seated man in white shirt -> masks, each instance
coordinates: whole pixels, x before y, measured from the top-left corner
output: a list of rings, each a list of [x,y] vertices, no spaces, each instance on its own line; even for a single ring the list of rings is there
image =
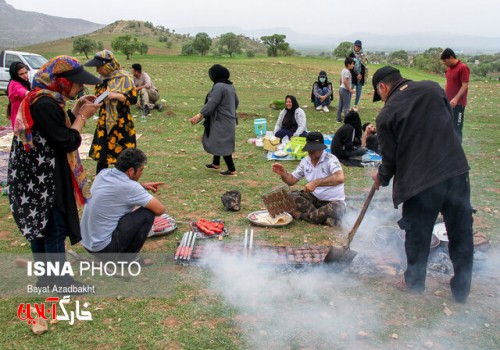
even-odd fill
[[[157,102],[159,101],[160,95],[158,90],[153,83],[148,73],[142,71],[142,66],[138,63],[134,63],[132,66],[132,70],[133,78],[136,89],[139,94],[139,98],[138,103],[140,107],[146,107],[150,111],[156,107],[160,112],[163,108],[163,104]],[[141,103],[141,98],[142,100],[142,106]]]
[[[306,137],[306,144],[303,150],[308,152],[308,156],[303,159],[295,170],[291,173],[285,170],[282,164],[278,163],[274,163],[272,167],[273,172],[277,173],[286,184],[291,186],[297,183],[300,179],[305,178],[307,182],[303,190],[292,192],[298,208],[291,214],[297,219],[302,219],[315,224],[324,224],[330,226],[334,226],[340,223],[345,211],[344,174],[342,168],[338,159],[333,155],[324,151],[326,147],[322,133],[316,132],[309,132]]]
[[[148,191],[156,192],[161,182],[149,182],[139,183],[138,181],[141,176],[147,160],[146,155],[140,150],[136,148],[130,148],[121,152],[117,159],[115,168],[104,169],[97,175],[91,188],[91,198],[85,206],[81,222],[82,245],[91,253],[99,253],[98,256],[104,260],[118,259],[120,255],[127,256],[125,260],[136,260],[145,265],[150,265],[151,261],[138,258],[138,254],[147,238],[155,217],[165,213],[165,207],[159,200],[151,195]]]

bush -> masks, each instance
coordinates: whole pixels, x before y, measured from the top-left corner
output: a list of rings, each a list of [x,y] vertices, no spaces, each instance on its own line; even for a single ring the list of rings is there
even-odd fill
[[[246,51],[246,55],[248,58],[252,58],[255,57],[256,53],[255,55],[255,51],[251,50],[247,50],[249,51]]]

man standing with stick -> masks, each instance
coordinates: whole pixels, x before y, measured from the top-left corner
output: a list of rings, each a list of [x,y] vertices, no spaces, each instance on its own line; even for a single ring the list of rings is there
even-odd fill
[[[449,253],[454,269],[454,275],[450,282],[451,290],[456,301],[465,302],[470,292],[473,261],[472,209],[470,199],[469,167],[462,147],[453,127],[453,112],[443,90],[436,82],[428,81],[414,82],[403,78],[398,70],[386,65],[374,74],[372,82],[375,91],[373,101],[383,100],[385,104],[377,117],[377,132],[382,159],[382,163],[377,173],[373,177],[375,187],[387,186],[393,177],[393,200],[395,207],[403,203],[402,218],[397,224],[406,231],[405,249],[407,257],[407,268],[402,279],[396,286],[402,290],[412,292],[422,292],[425,288],[426,271],[432,233],[438,214],[442,213],[449,240]]]

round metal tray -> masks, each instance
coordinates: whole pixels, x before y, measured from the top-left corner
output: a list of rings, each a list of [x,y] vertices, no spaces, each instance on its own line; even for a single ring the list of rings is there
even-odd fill
[[[250,213],[247,217],[250,222],[254,225],[264,227],[282,227],[287,225],[292,222],[293,218],[289,213],[284,213],[285,217],[285,222],[283,223],[271,224],[270,222],[269,224],[261,222],[257,220],[257,215],[262,214],[268,214],[268,210],[260,210],[262,211],[258,211]]]

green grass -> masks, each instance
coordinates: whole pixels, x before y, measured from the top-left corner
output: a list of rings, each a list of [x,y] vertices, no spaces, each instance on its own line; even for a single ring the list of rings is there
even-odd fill
[[[16,316],[17,305],[26,299],[6,298],[0,300],[1,321],[0,348],[35,348],[87,349],[98,347],[105,349],[227,349],[254,348],[258,344],[265,348],[355,348],[397,349],[406,347],[423,348],[427,339],[433,340],[436,349],[450,343],[455,348],[492,349],[499,345],[498,312],[488,306],[498,305],[498,287],[488,293],[488,281],[477,282],[468,305],[456,305],[448,298],[439,298],[428,292],[423,296],[407,296],[393,291],[389,277],[352,275],[345,286],[343,281],[315,291],[327,310],[329,299],[339,303],[339,312],[330,319],[319,312],[318,321],[332,324],[331,334],[321,341],[313,332],[298,332],[283,343],[273,342],[275,334],[271,316],[259,309],[272,295],[265,287],[252,310],[230,303],[213,284],[213,271],[197,267],[178,267],[170,265],[174,278],[172,293],[164,298],[77,298],[90,302],[94,320],[70,326],[64,322],[53,325],[47,335],[35,336]],[[314,111],[309,100],[311,86],[320,70],[326,70],[335,87],[343,62],[311,58],[238,58],[188,57],[155,55],[135,56],[129,61],[119,54],[118,59],[127,70],[135,62],[140,62],[153,79],[167,103],[164,112],[154,111],[145,124],[137,120],[138,146],[148,154],[149,162],[141,180],[165,181],[166,185],[157,196],[166,204],[168,213],[180,221],[217,217],[225,220],[230,232],[229,241],[240,242],[247,223],[246,214],[262,208],[261,194],[282,185],[260,148],[248,144],[246,140],[254,136],[253,118],[266,118],[268,130],[273,128],[279,112],[268,107],[272,101],[281,100],[288,94],[295,95],[301,106],[306,105],[308,129],[331,133],[341,125],[335,122],[334,108],[328,115]],[[475,231],[483,232],[493,241],[498,240],[499,181],[498,168],[500,144],[497,109],[500,101],[498,83],[475,80],[470,83],[469,102],[465,112],[464,145],[471,167],[472,204],[479,211],[475,216]],[[227,179],[204,167],[212,158],[203,151],[201,144],[202,126],[190,126],[188,119],[199,111],[212,84],[207,75],[208,68],[216,62],[228,67],[240,100],[235,161],[239,176]],[[302,245],[305,239],[312,244],[338,244],[342,235],[325,227],[294,221],[289,227],[274,229],[255,228],[257,244]],[[19,232],[10,214],[7,197],[0,197],[0,250],[5,253],[29,253],[29,248]],[[345,167],[347,196],[359,196],[367,193],[371,185],[371,169]],[[182,224],[174,234],[147,241],[145,251],[172,254],[177,241],[188,228]],[[383,103],[371,103],[373,89],[369,82],[364,88],[359,112],[363,121],[374,121]],[[227,190],[239,190],[242,194],[242,209],[238,212],[226,212],[219,197]],[[404,76],[414,80],[433,79],[444,85],[444,77],[401,67]],[[345,303],[360,303],[351,316],[341,304]],[[449,303],[455,314],[449,317],[443,315],[443,302]],[[280,305],[284,311],[301,301],[303,296]],[[94,161],[83,161],[88,173],[94,175]],[[368,338],[358,337],[357,333],[365,328],[370,330]],[[5,111],[7,99],[3,94],[0,98],[0,110]],[[83,132],[94,133],[91,120]],[[298,162],[285,162],[285,167],[292,170]],[[347,341],[338,335],[343,331],[348,335]],[[448,291],[448,285],[433,288]],[[369,66],[371,75],[379,67]],[[84,252],[78,244],[71,249]],[[391,339],[393,333],[399,334],[399,340]],[[366,325],[374,317],[378,323]],[[352,206],[360,207],[359,201]]]

